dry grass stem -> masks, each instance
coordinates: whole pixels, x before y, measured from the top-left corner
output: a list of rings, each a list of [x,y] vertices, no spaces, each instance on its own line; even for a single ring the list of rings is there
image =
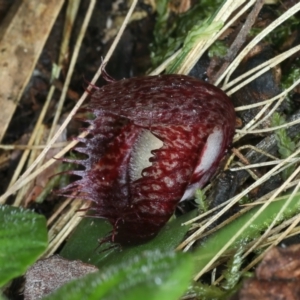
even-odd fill
[[[88,91],[86,91],[81,97],[76,104],[66,119],[51,140],[35,161],[15,183],[15,184],[8,189],[0,198],[0,204],[5,202],[6,198],[16,192],[20,188],[29,182],[33,179],[44,170],[56,161],[55,159],[51,159],[38,169],[29,176],[32,171],[43,158],[51,147],[74,116],[88,95]],[[107,62],[111,56],[125,28],[129,21],[131,15],[137,3],[137,0],[134,0],[118,33],[112,45],[97,72],[91,82],[92,85],[96,83],[102,72],[102,68]],[[77,141],[73,141],[61,151],[56,155],[56,158],[60,158],[67,152],[77,144]],[[89,8],[87,14],[86,19],[92,13],[96,0],[91,0]],[[88,134],[85,132],[78,137],[84,137]]]
[[[47,221],[47,226],[49,227],[54,223],[55,219],[57,219],[62,212],[74,199],[73,197],[68,197],[70,198],[65,199],[62,204],[58,207]]]
[[[229,65],[230,63],[235,57],[245,42],[248,36],[249,32],[256,20],[258,15],[262,8],[264,4],[264,0],[257,0],[254,4],[253,8],[252,9],[247,15],[246,19],[237,35],[235,37],[233,41],[228,49],[226,54],[223,58],[223,63],[215,75],[213,75],[210,81],[215,82]]]
[[[178,50],[172,55],[167,59],[160,65],[149,73],[150,76],[158,75],[163,72],[172,61],[176,58],[179,53],[180,53],[181,49]]]
[[[236,111],[240,111],[250,109],[252,108],[261,106],[267,104],[272,103],[278,99],[283,98],[281,97],[286,97],[287,94],[300,84],[300,79],[296,81],[295,81],[290,87],[286,89],[282,92],[279,94],[275,96],[270,99],[265,100],[254,104],[242,106],[235,108]]]
[[[236,132],[233,139],[233,143],[237,142],[238,140],[244,136],[249,133],[250,128],[260,119],[269,108],[271,105],[271,103],[268,103],[256,114],[254,118],[253,118],[245,125],[243,129],[240,130],[236,129]]]
[[[249,263],[242,271],[244,273],[250,270],[262,260],[266,253],[268,251],[276,245],[278,244],[277,241],[281,241],[283,237],[287,237],[284,232],[283,234],[280,234],[279,238],[275,238],[277,239],[272,243],[270,242],[265,244],[264,246],[271,244],[268,248],[267,248],[258,256]],[[289,237],[290,236],[296,235],[300,233],[300,228],[294,231],[293,230],[300,220],[300,216],[297,217],[297,218],[290,226],[286,231],[290,233]]]
[[[254,118],[247,123],[244,128],[239,131],[237,128],[233,141],[235,142],[247,134],[248,134],[254,131],[254,129],[271,117],[273,113],[274,113],[284,100],[285,98],[282,96],[263,118],[261,118],[267,109],[269,109],[271,102],[265,105]]]
[[[266,72],[270,70],[282,62],[296,53],[300,50],[300,45],[298,45],[280,54],[255,67],[241,75],[236,78],[228,83],[222,86],[222,90],[226,91],[227,90],[231,87],[235,85],[242,80],[246,78],[252,74],[254,73],[256,74],[243,81],[242,83],[226,93],[230,95],[260,76]],[[248,107],[246,109],[250,108],[252,107]]]
[[[201,219],[203,219],[211,214],[216,211],[230,203],[231,199],[230,199],[225,202],[213,208],[202,214],[201,214],[182,224],[182,226],[184,226],[192,224],[200,220]],[[277,189],[274,190],[256,200],[255,202],[247,204],[243,204],[243,206],[249,206],[253,205],[264,204],[266,200],[270,198]],[[295,186],[300,180],[296,180],[288,184],[286,188],[289,188]],[[182,249],[182,243],[178,249]],[[280,200],[280,199],[281,198],[277,199]]]
[[[282,215],[285,210],[289,205],[298,191],[300,186],[298,183],[297,185],[293,191],[283,205],[278,213],[272,221],[272,222],[265,232],[263,233],[253,245],[253,246],[249,248],[245,254],[243,255],[243,259],[244,258],[252,252],[268,235],[271,230],[274,226],[280,219]],[[291,182],[294,177],[296,177],[300,171],[300,165],[289,177],[279,189],[274,193],[270,199],[274,199],[278,195],[285,189],[287,184]],[[268,204],[268,200],[263,206]]]
[[[34,128],[27,145],[30,147],[34,144],[36,137],[38,131],[41,126],[41,125],[49,107],[52,97],[52,95],[48,94],[48,96],[36,123]],[[25,164],[30,153],[30,149],[28,149],[24,151],[16,169],[15,170],[10,182],[8,190],[17,180]],[[5,201],[6,200],[2,201],[0,199],[0,203],[4,203]]]
[[[260,185],[267,180],[272,176],[274,172],[281,168],[286,162],[287,160],[292,158],[296,156],[300,153],[300,147],[299,149],[286,159],[281,162],[265,174],[255,182],[245,189],[239,194],[232,198],[227,201],[227,205],[220,211],[214,216],[200,229],[192,235],[185,240],[178,248],[182,248],[191,241],[198,237],[199,236],[213,223],[229,209],[252,190]],[[228,248],[229,245],[226,244]],[[241,231],[239,231],[240,235]],[[231,239],[230,242],[231,244]]]
[[[49,241],[50,239],[49,245],[47,250],[43,255],[43,257],[48,257],[53,254],[55,253],[55,252],[58,248],[65,240],[82,219],[81,216],[76,213],[78,210],[82,210],[87,209],[89,204],[86,201],[82,206],[82,202],[78,200],[78,202],[73,200],[72,205],[73,203],[72,209],[68,211],[66,215],[63,216],[63,220],[58,220],[58,222],[53,226],[49,232]],[[64,226],[59,226],[59,225],[63,225]],[[75,202],[76,206],[74,204]],[[68,222],[65,221],[68,220]]]
[[[28,144],[26,145],[17,145],[19,144],[13,145],[8,145],[0,144],[0,149],[7,150],[7,151],[12,150],[39,150],[43,149],[46,145],[45,144],[33,145],[29,146]],[[69,143],[67,142],[59,142],[52,145],[51,148],[61,148],[67,145]]]
[[[268,166],[275,165],[283,161],[284,160],[273,160],[275,161],[271,161],[259,163],[249,165],[245,165],[241,167],[230,168],[230,171],[236,171],[245,170],[253,168],[257,168],[264,167]],[[300,158],[293,158],[295,159],[291,159],[291,161],[286,161],[293,164],[298,163],[300,160]]]
[[[282,185],[276,191],[264,205],[253,215],[247,223],[242,226],[240,230],[232,237],[230,239],[224,246],[216,255],[206,266],[206,267],[197,274],[194,279],[197,280],[206,272],[208,268],[210,268],[213,263],[225,252],[236,239],[236,238],[240,236],[247,227],[251,225],[258,216],[272,201],[278,195],[283,191],[295,175],[300,169],[299,166],[296,171],[292,174],[286,182]],[[258,186],[262,183],[266,181],[269,177],[285,163],[285,159],[271,170],[265,174],[258,180],[238,195],[233,198],[231,202],[205,225],[205,229],[217,219],[226,211],[241,199],[245,195],[254,188]],[[289,158],[292,158],[300,154],[300,148],[292,154]],[[205,231],[202,228],[197,233]]]
[[[75,44],[67,75],[65,80],[57,106],[54,117],[49,134],[48,141],[49,142],[54,133],[60,117],[63,107],[66,96],[77,59],[82,42],[84,36],[89,22],[90,21],[91,13],[87,13]],[[68,4],[65,23],[64,28],[62,41],[62,45],[58,61],[58,69],[55,78],[58,78],[61,69],[66,60],[70,42],[71,34],[79,7],[81,1],[69,1]]]
[[[237,133],[252,134],[256,134],[268,132],[274,131],[283,128],[287,128],[289,127],[300,123],[300,119],[289,122],[286,123],[278,126],[263,129],[253,130],[241,130],[237,129],[236,131]]]
[[[225,77],[225,84],[229,83],[229,79],[240,63],[253,48],[255,46],[266,36],[281,24],[295,14],[300,10],[300,2],[289,9],[278,18],[274,21],[255,37],[241,52],[230,65],[227,69],[220,77],[216,83],[217,86]]]
[[[188,74],[203,54],[218,38],[228,28],[250,7],[254,4],[256,0],[252,0],[247,3],[245,7],[240,10],[234,17],[229,20],[228,19],[230,15],[247,1],[241,0],[238,1],[234,0],[227,0],[224,4],[213,20],[213,22],[221,22],[225,24],[219,32],[212,35],[207,39],[200,39],[190,52],[183,63],[178,71],[179,74]],[[227,21],[229,22],[224,23]]]

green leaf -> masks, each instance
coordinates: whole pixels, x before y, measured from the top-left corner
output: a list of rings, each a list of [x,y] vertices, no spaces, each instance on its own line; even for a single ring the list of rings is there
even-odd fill
[[[144,244],[120,249],[115,247],[109,250],[105,250],[112,244],[105,244],[99,247],[99,241],[111,231],[111,226],[105,221],[101,219],[89,218],[83,219],[60,254],[61,256],[72,260],[79,259],[84,262],[93,264],[99,267],[111,265],[111,264],[125,261],[144,251],[159,249],[163,251],[173,250],[182,240],[190,227],[180,225],[196,215],[196,210],[169,222],[154,239]]]
[[[102,269],[96,273],[90,274],[83,278],[70,282],[55,292],[44,299],[51,300],[78,300],[84,299],[89,300],[115,300],[119,299],[134,300],[138,299],[149,300],[176,300],[184,293],[188,286],[194,270],[194,264],[191,256],[187,254],[170,252],[164,253],[157,251],[144,252],[128,261]]]
[[[44,217],[27,210],[20,208],[5,206],[0,206],[0,256],[0,286],[4,285],[12,279],[23,274],[31,264],[33,264],[37,259],[45,250],[47,246],[47,236],[46,221]]]

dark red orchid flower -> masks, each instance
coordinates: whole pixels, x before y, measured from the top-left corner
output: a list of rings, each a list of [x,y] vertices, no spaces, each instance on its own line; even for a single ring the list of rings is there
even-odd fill
[[[66,187],[63,192],[67,194],[74,190],[79,192],[94,203],[92,207],[95,216],[107,219],[114,227],[110,240],[121,245],[141,243],[154,237],[170,218],[179,202],[193,196],[196,189],[204,186],[216,170],[219,163],[231,143],[235,126],[235,115],[234,108],[230,100],[221,90],[210,84],[191,77],[180,75],[160,75],[160,76],[132,78],[114,82],[94,90],[86,109],[96,118],[86,121],[90,123],[89,136],[81,142],[85,145],[75,149],[87,155],[87,159],[79,162],[86,167],[84,171],[73,171],[82,178]]]

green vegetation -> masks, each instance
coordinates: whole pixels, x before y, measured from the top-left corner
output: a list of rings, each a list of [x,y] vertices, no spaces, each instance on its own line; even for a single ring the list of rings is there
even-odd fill
[[[282,159],[284,159],[288,157],[294,152],[295,152],[297,144],[297,141],[291,139],[288,135],[285,128],[282,128],[275,131],[275,136],[277,143],[278,151]],[[284,116],[276,112],[272,115],[271,124],[273,127],[282,125],[286,123],[286,120]],[[282,179],[285,180],[292,174],[295,169],[295,165],[292,165],[284,170],[283,169],[282,175]]]
[[[189,47],[194,40],[203,36],[204,28],[207,33],[208,26],[212,26],[211,21],[213,17],[223,0],[207,0],[201,1],[190,10],[187,12],[179,15],[175,15],[171,13],[168,7],[169,0],[157,0],[157,19],[154,31],[154,40],[151,46],[151,56],[153,67],[157,66],[174,53],[184,44]],[[221,24],[215,24],[214,28],[220,28]]]

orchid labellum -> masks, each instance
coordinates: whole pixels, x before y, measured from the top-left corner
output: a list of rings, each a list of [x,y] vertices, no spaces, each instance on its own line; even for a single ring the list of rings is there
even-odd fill
[[[109,240],[122,245],[141,243],[154,237],[169,219],[180,201],[193,197],[195,190],[204,186],[216,170],[220,161],[231,143],[235,126],[235,115],[234,108],[230,100],[221,90],[210,84],[191,77],[180,75],[159,75],[161,76],[131,78],[113,82],[94,90],[86,109],[95,116],[92,120],[87,120],[90,124],[88,137],[82,140],[83,146],[75,149],[88,157],[80,162],[86,170],[72,172],[82,177],[65,188],[63,193],[68,194],[72,191],[78,191],[85,198],[93,202],[92,210],[95,216],[107,219],[114,228]]]

